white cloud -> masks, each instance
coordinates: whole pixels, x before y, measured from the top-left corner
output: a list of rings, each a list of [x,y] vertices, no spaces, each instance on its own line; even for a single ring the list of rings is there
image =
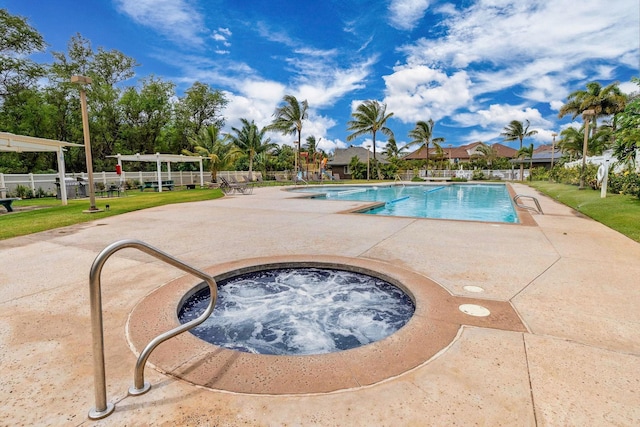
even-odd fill
[[[572,0],[542,1],[480,0],[470,8],[452,13],[442,23],[447,29],[447,36],[439,39],[421,39],[400,49],[407,54],[405,68],[417,68],[425,66],[467,70],[469,78],[473,83],[470,87],[473,97],[478,98],[510,88],[518,88],[514,94],[534,101],[544,102],[575,90],[570,84],[584,84],[583,79],[610,79],[615,68],[610,65],[593,66],[592,60],[628,62],[634,57],[637,66],[637,16],[629,12],[629,5],[624,2],[609,2],[605,8],[600,0],[583,0],[578,8]]]
[[[470,82],[465,71],[460,71],[450,76],[439,70],[433,69],[423,65],[418,66],[400,66],[394,68],[394,73],[383,77],[386,83],[385,98],[383,102],[387,103],[388,111],[394,112],[394,117],[405,123],[410,123],[431,118],[436,121],[470,102]]]
[[[394,27],[403,30],[412,30],[416,25],[419,20],[421,20],[430,3],[430,0],[392,0],[389,6],[390,18],[390,24]]]
[[[204,42],[201,36],[204,26],[202,15],[185,0],[115,0],[118,9],[137,23],[153,29],[169,39],[182,45],[190,45],[201,46]]]

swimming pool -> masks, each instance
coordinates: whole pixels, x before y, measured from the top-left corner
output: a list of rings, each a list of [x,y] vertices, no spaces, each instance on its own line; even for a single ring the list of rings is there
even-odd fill
[[[320,198],[330,200],[345,200],[369,202],[380,202],[380,204],[359,212],[367,214],[391,216],[481,221],[492,222],[519,223],[518,218],[506,185],[500,184],[458,184],[430,185],[423,184],[419,185],[348,186],[325,186],[298,188],[292,192],[314,193],[314,198]]]

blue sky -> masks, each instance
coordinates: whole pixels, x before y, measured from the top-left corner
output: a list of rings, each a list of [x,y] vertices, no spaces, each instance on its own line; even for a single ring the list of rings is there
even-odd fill
[[[387,104],[387,111],[395,114],[388,122],[400,146],[410,141],[407,134],[418,120],[435,120],[434,137],[445,137],[445,145],[457,146],[475,141],[502,142],[500,131],[512,120],[529,120],[538,134],[530,140],[536,145],[550,143],[552,134],[572,124],[570,116],[558,120],[557,113],[569,93],[595,80],[605,85],[616,80],[627,94],[638,89],[629,79],[640,74],[640,4],[635,0],[467,0],[453,2],[432,0],[332,0],[314,1],[266,0],[97,0],[82,2],[67,0],[0,0],[0,6],[24,17],[43,35],[51,50],[64,51],[70,38],[78,32],[91,41],[94,48],[116,49],[138,60],[135,79],[125,83],[135,85],[138,79],[153,74],[176,83],[179,94],[197,80],[224,91],[230,102],[224,112],[228,130],[244,117],[264,126],[271,122],[273,112],[287,93],[309,101],[310,115],[303,128],[303,139],[310,135],[321,138],[319,146],[329,152],[336,147],[371,144],[370,138],[361,137],[347,144],[347,124],[353,110],[363,100],[374,99]],[[270,133],[273,142],[292,144],[293,137]],[[47,53],[33,57],[38,61],[51,62],[51,55]],[[387,137],[379,136],[377,148],[383,149]]]

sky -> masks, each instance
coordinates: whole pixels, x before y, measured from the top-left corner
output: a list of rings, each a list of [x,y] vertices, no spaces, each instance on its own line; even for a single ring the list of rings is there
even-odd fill
[[[378,100],[394,115],[387,121],[400,147],[412,141],[408,134],[418,120],[434,120],[433,137],[445,137],[444,148],[479,141],[491,144],[499,142],[517,149],[519,142],[505,143],[499,133],[513,120],[530,121],[530,129],[539,132],[525,143],[551,144],[552,135],[569,126],[581,127],[580,117],[558,119],[558,112],[571,92],[585,89],[588,82],[597,81],[605,85],[617,80],[626,94],[639,90],[630,78],[640,75],[640,2],[636,0],[477,0],[446,1],[430,0],[296,0],[95,0],[83,2],[68,0],[0,0],[0,7],[26,18],[49,45],[47,52],[33,56],[37,62],[52,62],[50,51],[66,51],[69,40],[77,33],[90,40],[94,49],[118,50],[138,61],[135,78],[124,83],[137,86],[139,79],[153,75],[176,83],[179,96],[197,80],[224,92],[229,102],[223,113],[227,121],[224,131],[240,126],[240,118],[254,120],[261,128],[273,121],[273,114],[286,94],[309,102],[309,118],[303,122],[303,141],[312,134],[326,152],[350,146],[370,146],[372,137],[363,136],[347,143],[347,123],[356,107],[365,100]],[[293,145],[294,137],[269,132],[272,142]],[[387,137],[377,135],[377,151],[384,149]]]

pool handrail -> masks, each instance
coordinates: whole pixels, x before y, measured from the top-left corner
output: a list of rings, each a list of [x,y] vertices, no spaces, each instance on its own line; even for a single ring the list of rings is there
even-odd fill
[[[102,318],[101,285],[101,272],[104,265],[111,255],[124,248],[134,248],[153,256],[171,265],[206,281],[209,287],[211,298],[208,306],[204,312],[197,318],[159,335],[148,343],[137,359],[134,374],[134,385],[128,389],[128,394],[134,396],[146,393],[151,387],[150,383],[144,381],[144,368],[147,360],[151,353],[159,344],[204,322],[213,311],[217,297],[217,285],[214,278],[210,275],[188,265],[174,257],[141,241],[133,239],[125,239],[113,243],[101,251],[93,262],[90,271],[90,297],[94,363],[94,383],[96,406],[89,411],[89,418],[95,420],[107,417],[115,410],[115,404],[106,402],[106,390],[103,323]]]
[[[538,200],[533,196],[518,194],[514,196],[513,200],[517,207],[533,211],[540,214],[544,215],[544,212],[543,212]],[[536,206],[536,208],[518,202],[517,201],[522,198],[527,198],[533,200]]]

